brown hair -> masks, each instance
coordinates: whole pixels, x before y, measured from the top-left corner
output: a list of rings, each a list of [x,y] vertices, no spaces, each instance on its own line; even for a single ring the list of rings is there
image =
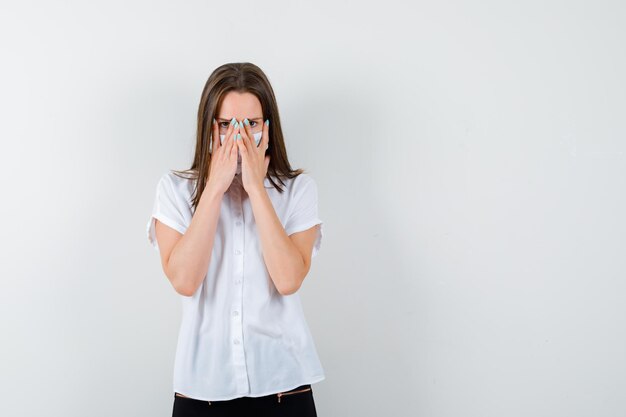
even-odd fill
[[[261,104],[264,120],[270,119],[270,123],[268,128],[269,136],[268,148],[265,153],[271,155],[266,177],[281,194],[284,190],[276,183],[272,177],[276,178],[280,184],[284,186],[283,178],[292,179],[305,172],[303,169],[292,169],[289,163],[285,146],[276,99],[269,80],[259,67],[249,62],[241,63],[228,63],[217,67],[209,77],[204,87],[201,97],[198,112],[195,154],[192,165],[189,169],[182,171],[171,170],[175,175],[183,174],[185,179],[196,180],[192,198],[192,208],[194,213],[207,182],[210,169],[210,160],[209,145],[212,134],[212,119],[217,117],[218,111],[226,94],[231,91],[252,93],[257,97]]]

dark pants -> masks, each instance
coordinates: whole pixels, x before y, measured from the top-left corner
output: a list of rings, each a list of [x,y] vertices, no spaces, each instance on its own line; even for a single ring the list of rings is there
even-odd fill
[[[317,417],[311,385],[307,384],[291,390],[259,397],[243,397],[222,401],[206,401],[180,396],[175,392],[172,417],[208,417],[212,416],[227,417],[288,417],[292,416],[305,417]]]

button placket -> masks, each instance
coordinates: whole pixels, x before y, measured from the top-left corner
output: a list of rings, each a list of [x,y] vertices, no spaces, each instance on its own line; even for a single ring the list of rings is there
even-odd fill
[[[233,302],[231,308],[231,326],[233,357],[235,369],[237,389],[240,394],[244,395],[249,392],[249,386],[243,341],[243,328],[242,324],[243,286],[241,284],[243,280],[244,262],[244,229],[241,225],[242,203],[241,194],[242,190],[238,188],[233,190],[232,199],[232,205],[235,215],[233,231],[233,243],[234,263],[233,267],[235,288]]]

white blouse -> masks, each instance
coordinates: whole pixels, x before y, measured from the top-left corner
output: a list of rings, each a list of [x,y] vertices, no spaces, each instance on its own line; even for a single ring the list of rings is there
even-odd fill
[[[258,397],[292,389],[305,384],[312,384],[325,378],[324,371],[317,354],[315,345],[303,312],[299,292],[284,296],[279,293],[270,277],[262,256],[260,242],[250,201],[241,183],[241,176],[237,174],[222,200],[210,263],[204,280],[192,296],[180,296],[183,308],[174,366],[173,391],[201,400],[228,400],[243,396]],[[322,222],[318,216],[316,182],[304,172],[293,179],[284,179],[285,186],[282,194],[265,178],[265,187],[287,235],[302,231],[319,224],[316,240],[312,252],[312,258],[318,254],[322,237]],[[191,197],[194,181],[166,172],[158,181],[152,215],[147,225],[147,239],[159,251],[155,233],[155,219],[184,234],[192,219]]]

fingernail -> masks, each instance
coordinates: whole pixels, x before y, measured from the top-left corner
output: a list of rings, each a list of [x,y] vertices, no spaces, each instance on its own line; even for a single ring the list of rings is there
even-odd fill
[[[234,116],[231,120],[230,124],[234,126],[236,124],[236,120]]]
[[[269,126],[269,120],[268,118],[265,122],[266,126]]]
[[[213,124],[217,123],[216,122],[216,120],[214,117],[213,119]]]
[[[244,120],[245,125],[248,125],[249,127],[250,124],[247,118],[245,119]]]
[[[239,134],[236,135],[236,140],[240,140],[241,139],[241,135]]]
[[[239,126],[238,122],[235,122],[234,127],[236,130]]]

